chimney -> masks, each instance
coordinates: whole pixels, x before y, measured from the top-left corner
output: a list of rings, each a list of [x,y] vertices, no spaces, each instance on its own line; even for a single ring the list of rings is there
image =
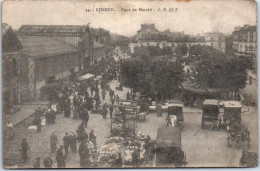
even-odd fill
[[[244,29],[246,29],[250,27],[250,25],[244,25]]]

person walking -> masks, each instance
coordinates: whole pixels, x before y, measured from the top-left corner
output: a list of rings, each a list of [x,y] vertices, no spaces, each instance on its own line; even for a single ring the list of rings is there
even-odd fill
[[[133,153],[131,154],[133,163],[133,167],[138,167],[140,154],[139,151],[139,149],[135,149]]]
[[[21,156],[24,162],[28,161],[28,156],[27,152],[30,151],[29,145],[28,144],[26,140],[27,139],[23,139],[21,145],[20,144],[21,152]]]
[[[105,100],[106,93],[105,89],[102,89],[102,99]]]
[[[66,104],[65,108],[64,115],[66,118],[69,118],[71,113],[69,112],[71,112],[70,109],[70,101],[69,96],[66,100]]]
[[[159,103],[156,107],[157,117],[161,117],[162,115],[162,107]]]
[[[84,123],[84,127],[87,128],[88,121],[89,119],[89,115],[87,110],[86,109],[85,107],[84,109],[84,113],[82,115],[82,122]]]
[[[66,134],[63,139],[65,152],[66,156],[68,153],[68,152],[70,144],[70,138],[68,134],[68,132],[66,132]]]
[[[52,168],[53,160],[49,157],[48,157],[44,159],[43,163],[45,168]]]
[[[61,145],[59,149],[58,148],[56,156],[57,164],[57,168],[65,168],[66,166],[66,156],[64,155],[62,149],[63,151],[63,146]]]
[[[80,156],[80,167],[83,168],[87,168],[90,164],[90,158],[89,160],[90,156],[89,151],[86,147],[81,153]]]
[[[110,105],[109,109],[110,113],[110,119],[112,119],[113,111],[114,109],[113,105]]]
[[[96,101],[95,106],[96,111],[98,111],[99,107],[99,105],[102,103],[100,101]]]
[[[14,136],[14,132],[13,123],[12,125],[11,121],[8,121],[7,125],[6,129],[7,127],[6,133],[6,137],[8,140],[12,140]]]
[[[119,105],[119,96],[117,95],[116,94],[115,99],[117,99],[117,105]]]
[[[122,168],[123,159],[122,158],[121,153],[118,153],[117,159],[116,159],[115,163],[115,167],[118,168]]]
[[[91,142],[92,142],[94,146],[95,152],[97,152],[97,147],[96,136],[94,134],[94,130],[91,130],[90,135],[89,133],[89,138]]]
[[[57,135],[56,137],[55,132],[52,132],[52,135],[50,137],[50,141],[51,153],[54,153],[56,151],[58,142]]]
[[[37,115],[37,133],[40,133],[41,131],[41,126],[42,128],[41,122],[42,122],[39,115],[38,117]]]
[[[78,115],[77,110],[78,109],[79,97],[75,95],[74,95],[71,105],[71,111],[73,115],[73,119],[78,119]]]
[[[94,89],[95,89],[93,85],[91,85],[90,89],[91,93],[91,97],[93,95]]]
[[[73,153],[76,153],[77,151],[77,143],[76,134],[75,134],[72,132],[70,136],[70,147]]]
[[[82,122],[79,126],[77,132],[77,140],[82,141],[84,137],[85,130],[84,126],[84,122]]]
[[[106,107],[103,107],[102,112],[103,119],[106,119],[107,117],[107,112],[108,114]]]

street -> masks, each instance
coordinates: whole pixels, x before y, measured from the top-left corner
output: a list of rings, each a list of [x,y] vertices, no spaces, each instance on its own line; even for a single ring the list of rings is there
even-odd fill
[[[213,167],[226,167],[239,166],[239,161],[242,150],[234,147],[227,147],[227,141],[226,139],[227,135],[226,130],[210,130],[210,125],[207,125],[206,128],[199,130],[197,134],[194,136],[195,132],[200,128],[202,110],[192,108],[184,107],[183,111],[184,115],[184,128],[182,132],[182,148],[186,155],[187,163],[188,161],[187,167],[206,167],[209,165]],[[15,128],[16,136],[14,140],[9,144],[10,154],[16,154],[17,162],[19,161],[19,152],[17,147],[20,145],[22,138],[27,138],[27,140],[31,150],[29,154],[30,161],[22,167],[32,167],[32,164],[35,158],[40,156],[43,159],[50,155],[53,160],[56,164],[56,158],[55,160],[56,153],[50,153],[50,136],[52,132],[55,132],[58,138],[58,143],[63,145],[63,137],[65,136],[65,132],[71,133],[76,131],[78,126],[82,122],[79,120],[70,118],[66,118],[61,114],[57,115],[56,123],[52,125],[47,125],[43,127],[41,133],[36,133],[36,130],[26,130],[25,126],[21,123]],[[88,134],[93,129],[97,138],[97,145],[98,149],[104,144],[107,137],[109,137],[110,133],[111,119],[102,119],[102,115],[98,114],[90,114],[90,117],[86,131]],[[157,131],[158,128],[166,125],[165,119],[166,113],[164,112],[162,117],[157,117],[156,112],[150,112],[146,118],[146,120],[137,122],[137,132],[141,132],[146,135],[150,135],[152,139],[156,139]],[[257,152],[257,129],[252,127],[257,126],[257,113],[255,109],[250,107],[249,110],[245,108],[246,113],[242,113],[242,119],[245,124],[248,125],[251,132],[251,141],[249,150]],[[70,151],[67,160],[67,167],[80,167],[79,162],[79,157],[78,153],[74,154]],[[121,99],[125,99],[128,88],[126,88],[122,91],[115,90],[115,87],[119,84],[117,80],[113,80],[110,84],[110,86]],[[107,94],[105,100],[102,104],[110,102]],[[33,119],[30,116],[25,122],[29,123]]]
[[[209,165],[213,167],[239,167],[239,161],[241,156],[242,150],[234,147],[228,147],[226,138],[227,136],[226,130],[223,129],[218,131],[216,130],[210,130],[210,125],[203,129],[202,129],[194,136],[195,132],[199,129],[201,121],[201,113],[195,112],[189,112],[194,109],[188,108],[184,108],[184,128],[182,132],[182,148],[186,154],[187,162],[188,162],[187,167],[208,167]],[[153,114],[149,114],[145,122],[138,122],[137,126],[137,130],[152,137],[152,139],[156,139],[157,129],[161,126],[166,126],[165,119],[166,113],[164,113],[162,117],[157,117],[155,113]],[[256,126],[252,121],[257,121],[257,112],[254,111],[249,113],[242,113],[242,119],[247,125]],[[251,131],[251,138],[250,147],[249,151],[257,152],[257,131]],[[258,130],[255,128],[253,128],[249,126],[249,130]]]

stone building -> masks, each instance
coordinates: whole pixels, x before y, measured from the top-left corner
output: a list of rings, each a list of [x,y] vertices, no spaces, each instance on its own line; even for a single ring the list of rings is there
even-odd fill
[[[257,53],[257,30],[256,26],[245,25],[242,27],[236,27],[233,32],[232,34],[233,44],[233,49],[237,51],[238,52],[248,54],[252,54],[256,55]]]
[[[205,33],[207,34],[193,36],[189,35],[185,35],[184,32],[171,32],[169,29],[162,32],[156,29],[154,24],[142,24],[140,29],[137,33],[132,39],[130,44],[129,45],[131,53],[134,53],[134,49],[135,47],[148,46],[157,46],[161,48],[161,49],[165,47],[171,47],[174,51],[177,46],[182,44],[186,44],[188,48],[189,47],[193,45],[201,45],[201,46],[205,45],[213,47],[223,52],[225,52],[225,38],[224,34],[220,33]]]
[[[215,32],[213,33],[206,33],[204,34],[205,40],[207,46],[210,46],[214,48],[223,52],[227,51],[226,50],[225,47],[226,43],[225,36],[223,33]]]
[[[173,51],[175,50],[177,46],[181,44],[185,44],[189,47],[193,45],[198,45],[196,44],[204,45],[206,44],[205,37],[197,36],[189,36],[184,34],[184,32],[171,32],[169,29],[162,32],[156,29],[154,24],[142,24],[140,30],[136,32],[138,33],[131,39],[129,46],[131,53],[135,53],[134,52],[135,47],[150,46],[156,46],[161,48],[162,49],[165,47],[171,47]]]
[[[13,30],[8,24],[4,23],[2,25],[2,82],[3,80],[2,87],[3,113],[6,114],[10,114],[10,111],[13,106],[20,103],[20,92],[21,88],[19,76],[20,68],[20,60],[23,47]]]
[[[46,36],[51,37],[54,39],[59,40],[75,47],[79,49],[82,60],[83,68],[80,68],[80,72],[83,74],[92,70],[96,66],[95,61],[100,61],[99,59],[102,55],[102,58],[106,58],[110,56],[110,34],[107,30],[100,28],[97,29],[91,28],[87,25],[23,25],[18,29],[17,34],[21,35],[32,36]],[[102,44],[102,48],[100,47]]]
[[[58,80],[70,77],[75,77],[79,72],[82,67],[82,63],[81,52],[75,47],[71,45],[65,43],[57,39],[47,36],[32,36],[18,35],[18,38],[21,43],[23,47],[24,52],[22,56],[20,77],[23,81],[22,84],[26,87],[21,93],[24,101],[30,101],[39,100],[43,99],[43,87],[49,84],[53,83]]]
[[[18,29],[17,33],[18,35],[35,36],[46,36],[51,37],[54,39],[59,40],[75,47],[79,49],[82,60],[83,67],[82,70],[86,70],[91,64],[92,58],[92,50],[93,42],[92,42],[90,29],[88,25],[23,25]],[[81,67],[80,70],[81,72]]]

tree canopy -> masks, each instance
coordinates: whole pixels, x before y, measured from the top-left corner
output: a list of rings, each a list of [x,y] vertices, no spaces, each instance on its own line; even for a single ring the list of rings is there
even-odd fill
[[[154,59],[151,66],[151,70],[153,78],[153,87],[154,91],[161,95],[165,97],[169,97],[178,90],[180,89],[182,81],[183,81],[183,73],[184,73],[182,64],[181,63],[166,59],[161,58],[159,59]]]
[[[206,50],[208,51],[202,50],[202,54],[199,59],[199,61],[198,61],[193,64],[195,69],[193,73],[193,77],[195,82],[201,86],[207,88],[217,88],[228,89],[232,91],[237,91],[241,88],[244,88],[246,84],[247,76],[247,64],[245,59],[234,55],[230,55],[226,56],[225,54],[215,50],[208,50],[210,49]]]
[[[122,84],[128,87],[133,89],[135,91],[139,86],[139,80],[143,77],[144,71],[144,63],[141,59],[137,58],[128,58],[130,59],[125,59],[121,64],[122,83]]]
[[[187,54],[188,50],[188,46],[185,44],[181,44],[177,46],[175,50],[177,56],[181,57]]]

